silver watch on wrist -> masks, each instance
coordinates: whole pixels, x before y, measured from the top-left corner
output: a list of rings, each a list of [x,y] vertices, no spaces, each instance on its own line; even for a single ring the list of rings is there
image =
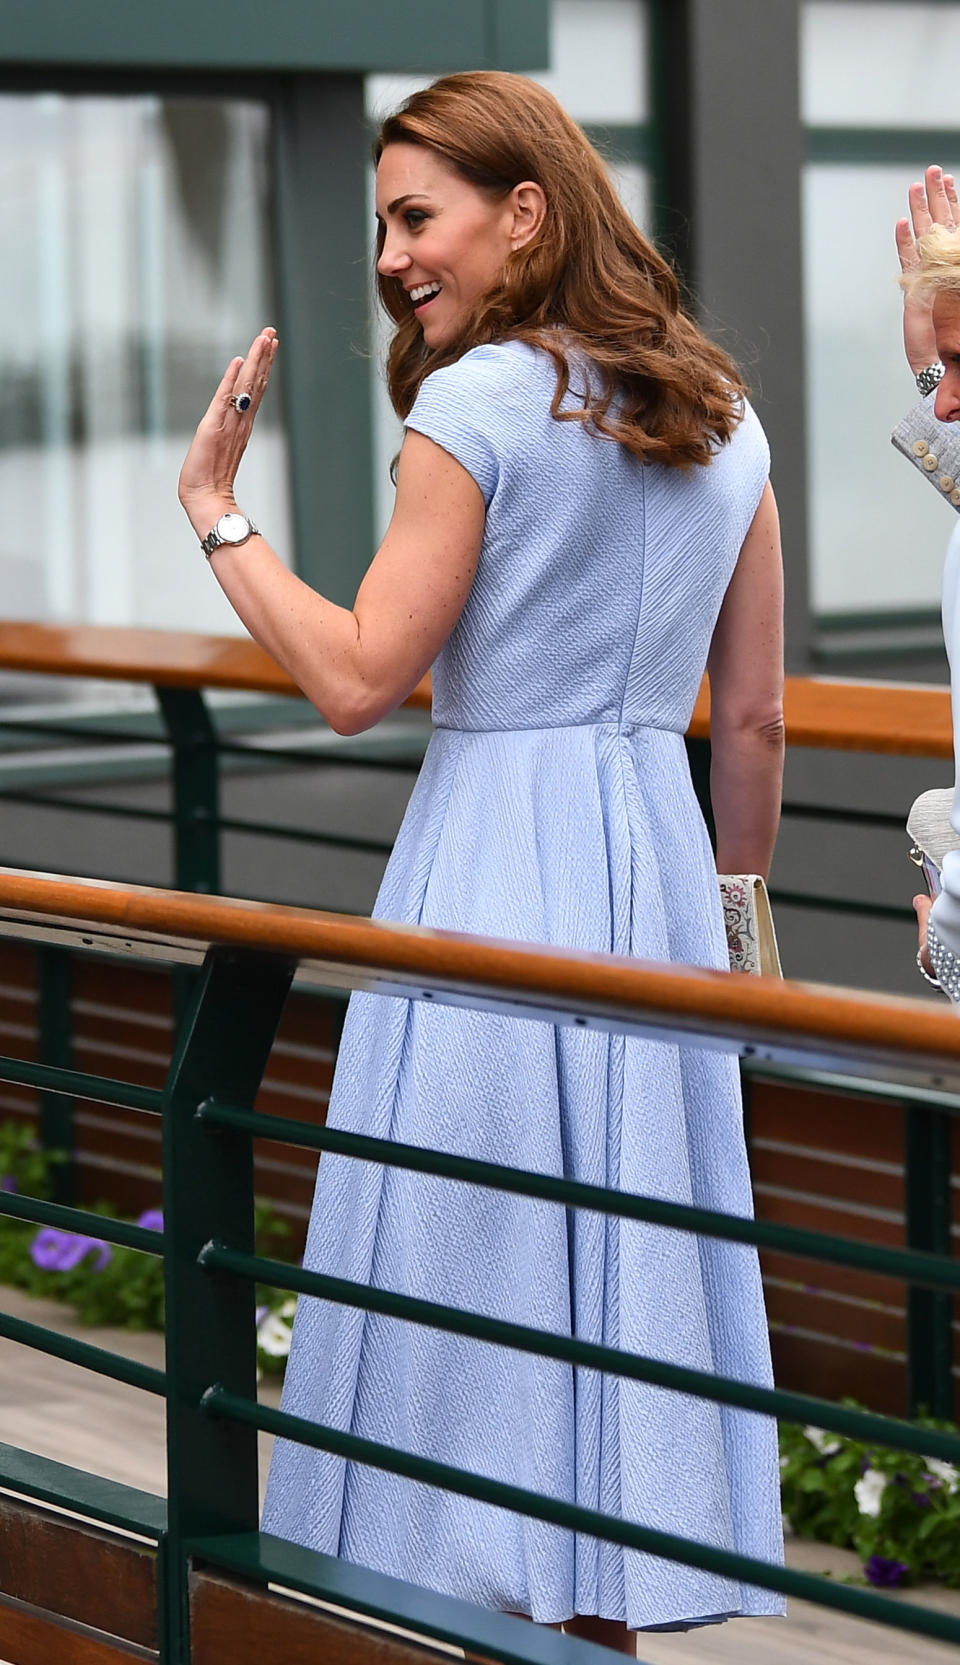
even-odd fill
[[[208,559],[216,548],[224,545],[235,546],[246,542],[251,536],[259,533],[259,529],[245,516],[238,512],[228,512],[220,517],[213,528],[201,541],[201,549]]]
[[[925,397],[935,390],[944,374],[945,367],[942,362],[937,361],[916,373],[916,384],[921,396]]]

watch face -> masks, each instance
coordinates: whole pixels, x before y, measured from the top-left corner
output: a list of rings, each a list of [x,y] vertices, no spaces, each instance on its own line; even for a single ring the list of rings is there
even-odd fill
[[[227,513],[218,520],[216,526],[217,533],[224,542],[230,544],[236,544],[245,540],[250,535],[250,526],[246,517],[238,513]]]

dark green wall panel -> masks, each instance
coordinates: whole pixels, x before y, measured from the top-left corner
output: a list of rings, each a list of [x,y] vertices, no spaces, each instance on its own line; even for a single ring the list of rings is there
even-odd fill
[[[429,72],[494,64],[506,68],[541,68],[546,62],[549,0],[277,0],[265,7],[262,0],[163,0],[159,5],[127,0],[5,0],[0,10],[0,59],[20,63],[92,66],[266,70],[404,70]]]

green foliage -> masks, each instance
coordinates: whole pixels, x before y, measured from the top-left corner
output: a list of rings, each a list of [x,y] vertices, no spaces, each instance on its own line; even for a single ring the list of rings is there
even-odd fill
[[[784,1513],[797,1535],[856,1550],[868,1581],[880,1586],[894,1586],[932,1578],[960,1588],[960,1473],[950,1464],[923,1456],[872,1446],[818,1429],[781,1426],[781,1482]],[[919,1427],[957,1433],[953,1424],[921,1418]]]
[[[65,1269],[38,1266],[30,1254],[39,1232],[36,1225],[0,1215],[0,1280],[35,1295],[59,1299],[71,1306],[82,1323],[142,1330],[164,1329],[164,1278],[162,1257],[111,1244],[108,1260],[92,1248],[75,1266]],[[44,1199],[51,1195],[53,1166],[64,1157],[37,1149],[30,1128],[17,1122],[0,1123],[0,1183],[6,1180],[18,1193]],[[255,1225],[257,1253],[281,1259],[290,1228],[268,1201],[255,1201]],[[291,1299],[286,1292],[258,1286],[257,1304],[275,1314]],[[266,1369],[283,1369],[284,1356],[258,1348]],[[118,1217],[110,1204],[99,1204],[95,1211],[106,1219]]]
[[[47,1153],[36,1146],[34,1134],[27,1124],[12,1120],[0,1123],[0,1183],[13,1181],[11,1188],[36,1198],[49,1199],[52,1191],[51,1169],[66,1158],[62,1152]]]

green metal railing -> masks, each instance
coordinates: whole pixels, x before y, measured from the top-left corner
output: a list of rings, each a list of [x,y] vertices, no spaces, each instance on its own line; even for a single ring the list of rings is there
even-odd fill
[[[223,838],[230,833],[333,850],[360,851],[386,859],[391,847],[388,841],[226,815],[221,810],[221,778],[224,768],[281,767],[417,770],[425,741],[408,734],[383,756],[365,744],[328,751],[304,746],[259,746],[255,733],[238,738],[231,721],[217,720],[202,689],[155,686],[159,723],[139,718],[133,728],[97,721],[55,723],[23,717],[0,719],[0,731],[20,748],[34,738],[119,748],[147,744],[157,747],[159,765],[169,756],[170,808],[70,796],[54,785],[31,791],[0,787],[0,802],[62,808],[66,813],[101,814],[170,827],[175,887],[196,893],[215,894],[221,891]],[[906,1240],[912,1249],[949,1253],[951,1213],[950,1114],[929,1095],[896,1094],[905,1109]],[[954,1399],[952,1305],[943,1294],[912,1286],[907,1297],[907,1368],[911,1410],[951,1416]],[[39,1059],[52,1066],[69,1066],[72,1048],[71,961],[69,951],[49,947],[38,954]],[[73,1104],[69,1096],[44,1090],[39,1106],[44,1146],[68,1156],[53,1169],[57,1200],[69,1203],[75,1196]],[[906,907],[773,889],[773,903],[846,912],[852,916],[904,920],[913,915]],[[787,803],[784,817],[832,819],[855,826],[902,828],[900,816]],[[708,740],[690,739],[688,749],[695,788],[710,826]],[[304,701],[271,702],[275,721],[294,723],[306,713]],[[177,973],[174,1003],[179,1020],[189,998],[189,980]],[[817,1085],[810,1072],[786,1071],[781,1080]],[[758,1065],[748,1057],[743,1063],[746,1097]]]
[[[765,1563],[411,1455],[256,1404],[255,1285],[257,1281],[631,1379],[960,1464],[960,1437],[814,1397],[756,1386],[338,1279],[257,1256],[254,1242],[253,1139],[258,1136],[419,1172],[575,1207],[902,1277],[940,1301],[960,1289],[960,1265],[936,1247],[896,1249],[601,1188],[440,1152],[260,1115],[252,1108],[296,968],[292,955],[211,947],[194,986],[163,1093],[66,1069],[0,1058],[0,1079],[37,1084],[45,1093],[89,1097],[163,1115],[165,1234],[0,1191],[0,1212],[41,1224],[55,1224],[164,1256],[167,1300],[167,1367],[163,1373],[29,1323],[0,1315],[0,1335],[167,1397],[168,1502],[165,1517],[158,1503],[5,1447],[0,1449],[0,1484],[142,1531],[158,1541],[162,1601],[161,1656],[166,1665],[186,1665],[190,1658],[188,1570],[194,1560],[231,1570],[260,1585],[272,1581],[516,1665],[552,1665],[597,1656],[588,1645],[309,1552],[258,1532],[257,1431],[261,1430],[611,1542],[960,1646],[960,1617]],[[559,1012],[547,986],[533,977],[524,989],[524,1020],[599,1025],[608,1030],[671,1029],[673,1019],[596,1003]],[[445,1000],[450,989],[410,963],[413,998]],[[394,962],[389,978],[358,970],[352,980],[394,993],[401,969]],[[848,1081],[842,1048],[824,1040],[831,1081]],[[465,956],[458,986],[480,998],[487,985]],[[960,1094],[939,1091],[934,1116],[960,1114]],[[763,1034],[766,1069],[778,1069],[778,1045]],[[929,1069],[922,1069],[916,1091],[929,1091]],[[742,1050],[761,1038],[747,1031]]]

